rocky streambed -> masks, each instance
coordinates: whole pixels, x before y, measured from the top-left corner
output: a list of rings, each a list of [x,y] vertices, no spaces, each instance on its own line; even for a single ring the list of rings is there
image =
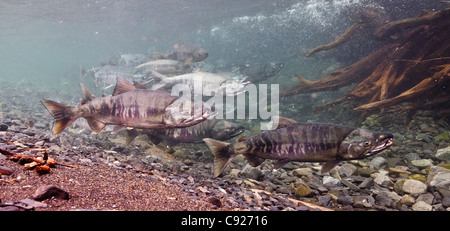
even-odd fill
[[[92,136],[89,132],[82,132],[77,128],[70,128],[55,137],[50,133],[52,118],[38,101],[49,93],[31,88],[8,86],[9,92],[0,92],[0,149],[32,156],[43,155],[39,150],[47,150],[49,155],[58,164],[47,173],[41,174],[19,163],[8,160],[8,155],[0,154],[0,210],[206,210],[269,210],[273,211],[322,210],[370,210],[441,211],[450,210],[450,148],[449,127],[445,118],[440,118],[432,111],[422,111],[417,113],[407,127],[398,122],[398,115],[371,116],[363,124],[367,129],[391,131],[395,135],[393,147],[376,156],[361,160],[344,162],[327,174],[319,174],[321,163],[290,163],[281,169],[274,170],[272,161],[267,161],[257,168],[250,167],[242,157],[235,158],[219,178],[213,178],[213,156],[204,144],[181,144],[174,146],[148,144],[147,138],[141,137],[127,147],[123,134],[112,135],[107,132]],[[53,187],[69,195],[63,198],[51,193],[44,199],[37,197],[39,191]]]

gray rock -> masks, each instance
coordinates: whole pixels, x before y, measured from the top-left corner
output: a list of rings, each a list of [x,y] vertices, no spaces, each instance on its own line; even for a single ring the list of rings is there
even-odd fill
[[[416,203],[415,199],[411,196],[407,194],[406,194],[402,197],[401,202],[401,203],[406,205],[409,206],[414,205],[412,204]]]
[[[319,205],[322,206],[327,206],[331,199],[331,196],[327,194],[328,195],[320,196],[318,199]],[[450,203],[450,200],[449,201]]]
[[[362,189],[366,189],[370,188],[373,184],[374,180],[371,178],[366,178],[358,187]]]
[[[40,202],[27,198],[19,201],[20,203],[27,204],[29,206],[34,207],[32,208],[41,207],[46,208],[47,206],[47,204]]]
[[[0,211],[21,211],[18,207],[14,206],[3,206],[5,207],[0,207]]]
[[[371,208],[373,207],[375,203],[375,199],[371,196],[355,196],[353,206],[359,208]]]
[[[437,158],[443,160],[450,161],[450,146],[445,148],[439,149],[437,150],[435,156]]]
[[[450,207],[450,197],[444,197],[442,200],[442,205],[447,208],[448,207]]]
[[[416,139],[419,140],[424,141],[428,143],[432,142],[431,141],[431,138],[429,134],[423,133],[419,133],[421,134],[416,135]]]
[[[292,174],[295,176],[299,177],[304,176],[311,176],[313,172],[314,171],[310,168],[299,168],[292,170]]]
[[[375,177],[374,182],[379,185],[385,187],[392,187],[394,184],[388,175],[388,172],[384,171],[380,171],[380,173]]]
[[[414,166],[421,169],[426,168],[430,166],[432,166],[432,161],[428,159],[421,159],[419,160],[413,160],[412,159],[411,164]]]
[[[0,131],[7,131],[8,127],[8,125],[6,124],[0,124]]]
[[[405,158],[409,161],[415,160],[419,160],[421,159],[419,155],[416,153],[410,153],[406,155]]]
[[[425,202],[423,201],[419,201],[415,203],[412,207],[413,210],[416,211],[432,211],[433,207]]]
[[[348,196],[340,196],[337,198],[337,202],[340,204],[345,205],[350,205],[354,203],[354,201],[352,197]]]
[[[387,165],[387,160],[385,158],[381,157],[380,158],[379,156],[374,158],[368,163],[375,169],[379,169]]]
[[[60,199],[66,199],[66,200],[70,198],[68,193],[62,189],[52,185],[46,185],[38,188],[33,195],[33,199],[39,201],[40,201],[54,197]]]
[[[378,193],[375,199],[380,204],[390,207],[394,207],[398,204],[397,203],[403,198],[397,194],[398,193],[387,191],[383,191],[379,193]]]
[[[340,185],[340,180],[337,179],[333,177],[329,176],[324,176],[323,179],[322,183],[325,187],[330,188],[336,187]]]
[[[402,188],[403,192],[410,194],[413,196],[417,196],[421,194],[426,193],[427,189],[427,185],[420,181],[411,179],[407,179],[403,184]]]
[[[251,166],[248,164],[244,166],[244,167],[239,174],[244,177],[256,180],[259,180],[264,176],[261,170],[257,167],[256,168]]]
[[[434,196],[430,193],[424,193],[426,194],[421,194],[417,199],[416,201],[418,202],[419,201],[423,201],[428,204],[432,205],[434,198]]]
[[[345,162],[338,170],[338,172],[341,177],[348,177],[352,175],[357,171],[357,167],[352,164],[346,163]]]
[[[430,169],[427,179],[427,184],[433,187],[446,189],[449,190],[450,188],[450,170],[437,166],[432,166]]]

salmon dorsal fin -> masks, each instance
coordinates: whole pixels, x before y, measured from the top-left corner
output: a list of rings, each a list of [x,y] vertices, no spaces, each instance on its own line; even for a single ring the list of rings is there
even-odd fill
[[[278,129],[289,126],[293,124],[297,124],[298,122],[292,119],[291,119],[284,117],[278,116],[278,125],[277,129]]]
[[[239,138],[238,136],[237,142],[242,142],[247,140],[247,137],[245,136],[240,136]]]
[[[117,81],[116,86],[114,90],[112,95],[114,96],[130,91],[137,89],[131,83],[126,80],[122,78],[118,78]]]
[[[80,103],[82,105],[88,102],[89,101],[93,101],[91,100],[95,98],[95,97],[86,87],[83,83],[80,83],[80,85],[84,98]]]

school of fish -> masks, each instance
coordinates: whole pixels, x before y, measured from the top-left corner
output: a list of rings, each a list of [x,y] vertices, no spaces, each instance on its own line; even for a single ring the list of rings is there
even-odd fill
[[[96,86],[103,85],[104,89],[115,86],[111,96],[95,97],[84,85],[80,84],[84,97],[78,106],[70,106],[50,100],[40,100],[45,107],[54,118],[52,133],[58,134],[80,117],[85,118],[91,130],[95,133],[99,133],[108,125],[114,125],[113,133],[127,130],[127,144],[131,143],[138,134],[147,135],[150,141],[156,145],[162,141],[180,143],[205,142],[214,156],[214,177],[220,176],[230,161],[237,155],[243,155],[254,168],[267,159],[276,160],[275,168],[279,168],[290,161],[309,162],[323,162],[322,173],[328,172],[342,161],[366,158],[381,152],[393,144],[393,134],[327,123],[299,123],[284,117],[278,128],[248,137],[239,137],[236,144],[224,142],[243,133],[245,128],[240,124],[214,118],[217,113],[203,102],[199,105],[184,97],[173,95],[166,91],[177,84],[186,84],[193,93],[195,85],[200,84],[203,90],[218,92],[224,90],[227,96],[232,96],[245,92],[245,84],[261,82],[276,75],[283,67],[283,63],[272,62],[262,64],[242,65],[239,69],[244,78],[232,78],[215,73],[193,71],[191,64],[204,61],[208,57],[208,53],[204,48],[180,45],[168,54],[155,53],[152,59],[145,61],[145,55],[135,55],[131,54],[121,55],[118,62],[126,65],[106,65],[92,69]],[[191,105],[187,109],[179,105]],[[145,85],[152,82],[151,88]]]

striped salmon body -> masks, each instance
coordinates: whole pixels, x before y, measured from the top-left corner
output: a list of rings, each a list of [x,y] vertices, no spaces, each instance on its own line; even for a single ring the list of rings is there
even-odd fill
[[[347,134],[354,130],[354,128],[344,126],[324,124],[307,124],[299,123],[294,126],[290,126],[262,133],[247,139],[246,144],[248,150],[247,153],[255,154],[259,157],[269,159],[287,159],[301,161],[324,161],[334,159],[338,151],[340,144]]]
[[[251,166],[255,167],[259,165],[266,159],[277,160],[274,167],[279,168],[290,161],[311,162],[326,162],[322,167],[321,173],[328,172],[339,163],[344,160],[362,159],[376,154],[391,146],[393,142],[393,135],[389,133],[371,131],[369,130],[331,124],[311,123],[296,123],[293,121],[291,125],[262,133],[248,138],[238,139],[238,143],[231,144],[208,138],[203,139],[214,155],[214,173],[215,177],[219,176],[226,166],[234,156],[241,154],[245,156]]]
[[[112,96],[96,98],[82,83],[81,86],[84,97],[79,107],[74,107],[62,104],[49,100],[41,100],[42,103],[55,119],[53,129],[53,134],[58,134],[78,118],[84,117],[94,133],[98,133],[107,125],[116,125],[113,132],[116,132],[126,128],[158,129],[169,128],[179,128],[192,126],[201,122],[214,115],[210,108],[203,104],[195,104],[188,99],[182,97],[174,96],[166,92],[155,90],[141,89],[137,89],[130,83],[123,78],[119,78]]]

